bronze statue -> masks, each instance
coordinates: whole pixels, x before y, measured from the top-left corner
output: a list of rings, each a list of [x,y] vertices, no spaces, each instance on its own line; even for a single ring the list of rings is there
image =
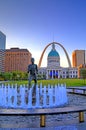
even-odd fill
[[[33,89],[36,89],[37,79],[38,68],[36,64],[34,64],[34,58],[31,58],[31,63],[33,64],[28,65],[28,69],[29,77],[29,88],[31,85],[31,81],[34,80],[35,84],[34,86],[36,87]]]

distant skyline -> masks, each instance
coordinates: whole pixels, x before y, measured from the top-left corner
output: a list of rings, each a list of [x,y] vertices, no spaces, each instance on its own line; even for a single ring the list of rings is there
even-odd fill
[[[32,54],[32,55],[35,59],[35,63],[39,64],[38,63],[40,57],[42,52],[46,45],[54,41],[62,44],[67,51],[71,60],[72,52],[77,49],[80,50],[86,50],[86,0],[0,0],[0,31],[2,31],[6,36],[6,49],[14,47],[25,48],[27,48]],[[56,50],[57,50],[60,56],[61,60],[61,66],[68,66],[63,50],[58,46],[56,46]],[[46,52],[43,59],[42,66],[46,66],[47,60],[47,56],[52,47],[49,47]]]

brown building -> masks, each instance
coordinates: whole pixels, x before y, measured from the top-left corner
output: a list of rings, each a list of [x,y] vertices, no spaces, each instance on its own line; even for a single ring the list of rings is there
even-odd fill
[[[26,49],[12,48],[10,49],[6,49],[5,54],[5,72],[19,71],[26,72],[27,72],[28,63],[29,65],[31,60],[32,54]]]
[[[81,65],[81,64],[85,64],[86,60],[86,51],[84,50],[75,50],[74,52],[73,50],[72,57],[72,63],[73,67],[77,67]]]

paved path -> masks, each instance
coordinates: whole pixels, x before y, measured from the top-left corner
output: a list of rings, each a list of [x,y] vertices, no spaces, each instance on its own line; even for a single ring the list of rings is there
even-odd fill
[[[6,130],[86,130],[86,123],[81,123],[83,124],[75,125],[69,125],[65,126],[67,125],[61,126],[50,127],[40,128],[6,128]],[[0,128],[0,130],[5,130],[5,128]]]

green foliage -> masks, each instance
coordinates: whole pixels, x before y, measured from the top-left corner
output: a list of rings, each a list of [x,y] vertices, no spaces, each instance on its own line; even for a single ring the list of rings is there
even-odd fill
[[[81,69],[80,73],[81,77],[81,78],[86,79],[86,68],[82,68],[84,69]]]
[[[38,74],[37,77],[38,80],[46,79],[46,75],[44,74]]]
[[[4,81],[3,73],[1,71],[0,74],[0,81]]]
[[[84,83],[85,85],[86,73],[86,68],[82,68],[80,71],[80,75],[83,80],[84,78]]]
[[[12,73],[8,72],[4,73],[3,74],[4,80],[12,80]]]
[[[28,78],[28,73],[19,71],[12,71],[14,72],[10,72],[0,73],[0,80],[24,80]]]

